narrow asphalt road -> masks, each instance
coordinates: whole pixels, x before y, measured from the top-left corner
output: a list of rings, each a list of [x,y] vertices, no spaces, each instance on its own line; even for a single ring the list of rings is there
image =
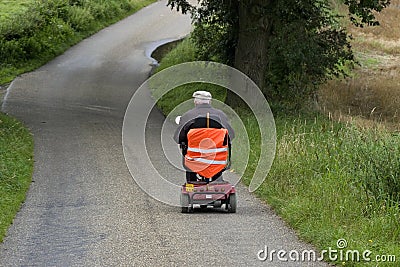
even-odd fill
[[[170,11],[165,1],[159,1],[128,18],[98,33],[75,46],[62,55],[36,71],[22,75],[12,83],[6,95],[3,110],[22,120],[33,131],[35,143],[35,165],[33,179],[26,201],[0,247],[0,266],[204,266],[210,264],[217,266],[318,266],[325,264],[315,262],[281,262],[277,260],[261,262],[257,258],[257,252],[267,246],[271,250],[303,250],[312,248],[297,239],[295,234],[266,206],[239,185],[239,211],[235,214],[213,212],[181,214],[179,208],[162,204],[148,196],[136,185],[126,166],[122,151],[121,132],[124,112],[133,93],[148,76],[151,69],[151,61],[146,55],[160,40],[175,39],[187,35],[191,28],[189,17]],[[154,131],[146,131],[152,149],[158,149],[159,133],[164,118],[155,110],[150,117],[148,123]],[[140,166],[145,172],[147,166]],[[185,176],[176,170],[178,176]]]

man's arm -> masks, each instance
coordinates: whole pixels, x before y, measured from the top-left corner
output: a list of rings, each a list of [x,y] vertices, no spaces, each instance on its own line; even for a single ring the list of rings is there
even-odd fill
[[[228,129],[227,127],[229,135],[231,141],[235,138],[235,134],[234,130],[228,122]]]
[[[180,123],[175,131],[173,138],[175,142],[179,144],[180,143],[179,140],[180,133],[182,129],[183,128],[181,124]]]
[[[183,115],[181,118],[179,125],[174,134],[174,141],[179,144],[183,143],[181,142],[187,143],[187,133],[193,121],[189,120],[188,116]]]
[[[223,127],[228,130],[229,136],[231,141],[235,138],[235,134],[234,130],[231,125],[230,126],[229,120],[225,113],[221,111],[221,116]]]

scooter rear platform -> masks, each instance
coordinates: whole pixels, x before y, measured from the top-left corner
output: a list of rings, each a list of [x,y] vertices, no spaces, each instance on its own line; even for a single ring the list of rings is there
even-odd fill
[[[194,209],[195,205],[200,205],[200,208],[205,209],[209,206],[211,206],[214,208],[219,208],[225,205],[225,209],[229,212],[234,213],[236,212],[237,202],[236,195],[236,191],[235,187],[231,183],[224,181],[215,181],[210,183],[202,182],[198,182],[186,183],[182,185],[181,192],[181,205],[183,213],[192,212]]]

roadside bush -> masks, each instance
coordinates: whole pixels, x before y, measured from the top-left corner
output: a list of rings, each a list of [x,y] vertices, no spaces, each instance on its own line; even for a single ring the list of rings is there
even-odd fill
[[[92,26],[92,22],[93,23],[95,19],[88,8],[77,6],[75,5],[68,8],[68,22],[74,30],[78,31],[77,32],[89,30]]]
[[[16,40],[12,40],[8,41],[4,39],[0,39],[0,57],[2,60],[2,62],[0,62],[0,66],[2,65],[9,64],[15,62],[15,59],[24,59],[24,56],[25,52],[18,41]]]
[[[123,12],[121,8],[120,3],[119,1],[106,1],[108,2],[104,2],[106,13],[106,18],[111,19],[117,16]]]
[[[44,63],[81,39],[135,11],[140,7],[155,1],[156,0],[111,0],[107,1],[101,0],[35,0],[28,6],[19,13],[14,13],[3,20],[0,26],[0,84],[9,82],[13,75],[8,75],[14,72],[14,76],[18,73],[23,72],[38,66]]]
[[[0,54],[3,64],[15,64],[24,61],[42,57],[42,53],[50,54],[55,51],[55,45],[68,39],[73,34],[67,22],[63,21],[61,17],[65,17],[66,7],[67,1],[39,1],[29,7],[26,12],[15,15],[0,26],[0,39],[2,40],[0,44]]]
[[[90,9],[90,12],[96,21],[100,21],[105,19],[109,17],[108,16],[107,6],[97,2],[93,2],[88,8]]]

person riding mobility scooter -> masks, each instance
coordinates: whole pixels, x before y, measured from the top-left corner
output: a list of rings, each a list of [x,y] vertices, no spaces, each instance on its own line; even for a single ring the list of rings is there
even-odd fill
[[[195,108],[187,112],[176,120],[179,126],[175,134],[174,139],[180,146],[183,156],[183,165],[186,170],[186,182],[181,189],[181,206],[184,213],[193,211],[194,207],[200,205],[201,210],[207,209],[208,206],[217,207],[223,207],[228,211],[234,213],[237,205],[236,192],[234,185],[222,179],[222,173],[229,168],[230,164],[231,145],[231,141],[234,137],[234,131],[230,125],[227,117],[222,111],[212,108],[210,103],[212,98],[210,93],[205,91],[198,91],[193,94],[195,106]]]

